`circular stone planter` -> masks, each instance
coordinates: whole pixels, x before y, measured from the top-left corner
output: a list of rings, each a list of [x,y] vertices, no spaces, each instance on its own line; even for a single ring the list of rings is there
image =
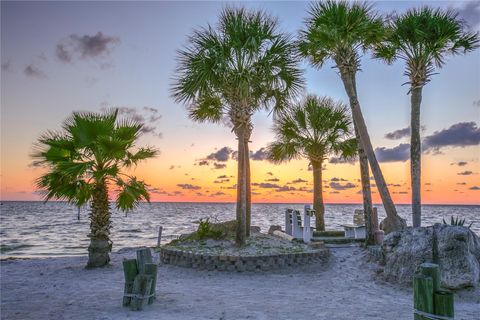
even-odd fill
[[[302,265],[315,262],[327,262],[329,255],[329,250],[325,248],[307,252],[288,253],[284,253],[264,255],[232,256],[201,253],[171,248],[161,248],[160,255],[160,259],[162,263],[191,268],[205,269],[211,271],[215,270],[222,271],[235,271],[239,272],[250,271],[256,272],[261,271],[267,271],[290,266]]]

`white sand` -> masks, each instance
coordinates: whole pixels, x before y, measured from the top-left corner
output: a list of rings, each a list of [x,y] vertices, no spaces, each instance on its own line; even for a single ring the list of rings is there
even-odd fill
[[[365,252],[358,248],[340,248],[332,250],[332,257],[329,263],[323,266],[316,264],[265,273],[236,273],[195,270],[166,265],[159,265],[157,290],[158,296],[157,301],[143,310],[134,312],[122,307],[123,282],[122,259],[135,257],[133,250],[112,254],[112,266],[103,269],[85,270],[86,257],[78,257],[1,261],[1,319],[10,319],[188,319],[412,319],[412,294],[410,288],[400,288],[375,278],[376,264],[367,260]],[[480,289],[464,291],[456,295],[456,319],[480,319]]]

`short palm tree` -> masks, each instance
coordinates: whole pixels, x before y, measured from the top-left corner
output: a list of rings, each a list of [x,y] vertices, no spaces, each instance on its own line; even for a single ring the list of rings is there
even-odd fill
[[[250,228],[250,171],[248,143],[253,129],[251,118],[255,111],[263,109],[278,111],[283,109],[287,100],[298,92],[303,87],[302,73],[298,66],[296,49],[289,36],[278,31],[278,22],[261,11],[249,11],[245,9],[226,8],[221,12],[218,25],[196,30],[189,38],[189,45],[178,53],[178,63],[177,74],[172,87],[172,93],[177,102],[189,104],[189,114],[191,119],[202,122],[207,121],[217,123],[227,117],[238,140],[237,215],[237,232],[236,241],[238,245],[243,245]]]
[[[322,166],[327,156],[340,156],[344,158],[354,157],[357,153],[357,142],[353,137],[350,116],[346,106],[340,103],[336,103],[331,99],[326,97],[322,98],[310,95],[301,103],[293,105],[287,112],[283,113],[275,120],[274,129],[276,141],[268,145],[269,160],[279,163],[303,157],[309,160],[313,169],[313,205],[316,216],[316,230],[325,230],[324,215],[325,211],[322,192]]]
[[[454,11],[423,7],[419,9],[412,9],[401,15],[394,17],[389,21],[388,30],[388,38],[377,47],[376,52],[377,57],[382,58],[387,62],[391,63],[398,59],[405,61],[406,69],[404,74],[408,77],[409,91],[411,95],[411,142],[410,146],[411,166],[411,175],[413,227],[421,227],[421,149],[420,126],[420,109],[423,88],[430,80],[436,68],[441,68],[444,64],[446,55],[464,54],[477,48],[479,40],[478,34],[466,31],[463,23]]]
[[[300,31],[299,48],[302,55],[309,60],[312,65],[321,68],[327,59],[333,60],[342,80],[350,102],[355,130],[359,141],[359,153],[361,172],[362,189],[364,197],[364,207],[366,214],[367,232],[371,240],[373,235],[370,215],[372,211],[367,158],[370,164],[381,198],[387,214],[387,218],[384,222],[384,229],[388,231],[401,229],[405,227],[405,221],[398,216],[387,186],[373,149],[357,96],[356,81],[356,74],[360,69],[361,54],[384,38],[383,22],[372,11],[370,6],[360,2],[330,1],[315,2],[310,6],[309,15],[305,22],[305,28]]]
[[[108,264],[112,243],[110,239],[110,228],[109,187],[115,187],[117,192],[115,204],[119,210],[132,210],[140,200],[149,200],[149,194],[144,182],[138,180],[134,177],[121,172],[125,168],[129,168],[135,165],[140,161],[156,156],[156,150],[149,148],[135,148],[135,144],[141,134],[142,124],[132,120],[117,121],[118,110],[112,110],[102,114],[85,112],[75,112],[72,117],[66,120],[63,125],[63,131],[56,132],[48,131],[38,139],[38,151],[33,156],[37,164],[45,166],[49,171],[37,179],[36,185],[44,195],[46,201],[52,199],[65,200],[80,207],[91,201],[90,222],[90,244],[88,249],[89,255],[87,267],[99,267]]]

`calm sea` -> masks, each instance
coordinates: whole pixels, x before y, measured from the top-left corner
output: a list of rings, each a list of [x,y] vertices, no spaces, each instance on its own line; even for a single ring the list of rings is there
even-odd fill
[[[0,245],[2,257],[30,257],[86,254],[88,243],[87,235],[89,230],[88,211],[86,207],[81,209],[80,220],[77,220],[77,208],[62,202],[4,202],[0,207]],[[199,219],[208,217],[212,221],[223,221],[233,219],[235,214],[235,204],[226,203],[142,203],[136,210],[125,214],[114,211],[112,215],[113,226],[112,231],[113,251],[126,247],[149,246],[156,245],[159,225],[163,226],[163,243],[181,234],[195,230]],[[430,225],[445,220],[449,221],[451,216],[465,218],[468,223],[473,222],[472,230],[480,235],[480,206],[428,205],[423,207],[423,225]],[[272,224],[284,225],[284,211],[288,208],[303,210],[303,204],[252,204],[252,224],[260,227],[265,233]],[[340,224],[352,223],[354,209],[361,209],[361,205],[351,204],[347,205],[334,204],[326,206],[326,229],[341,229]],[[400,215],[406,219],[411,226],[411,210],[409,205],[398,205],[397,209]],[[386,216],[382,206],[378,206],[380,220]]]

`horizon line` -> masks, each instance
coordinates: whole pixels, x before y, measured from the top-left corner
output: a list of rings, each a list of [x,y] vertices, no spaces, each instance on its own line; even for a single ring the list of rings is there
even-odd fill
[[[195,203],[218,204],[237,204],[233,201],[171,201],[149,201],[151,202],[143,201],[138,202],[141,203]],[[460,203],[425,203],[421,206],[480,206],[480,203],[476,204]],[[0,200],[1,203],[8,202],[36,202],[45,203],[49,202],[68,203],[68,201],[60,200],[51,200],[47,201],[39,200]],[[311,204],[311,202],[250,202],[253,204],[289,204],[298,205]],[[324,203],[324,205],[363,205],[363,202],[354,202],[344,203],[332,202],[330,203]],[[411,205],[411,203],[397,203],[394,205]],[[373,203],[373,205],[379,206],[383,206],[383,203]],[[116,201],[109,201],[110,204]]]

